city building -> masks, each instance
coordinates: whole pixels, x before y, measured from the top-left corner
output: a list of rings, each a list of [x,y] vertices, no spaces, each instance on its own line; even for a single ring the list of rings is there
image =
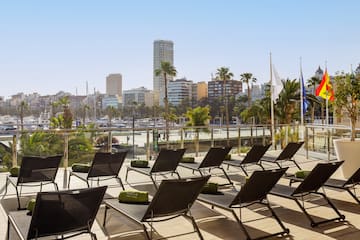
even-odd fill
[[[187,78],[181,78],[183,79],[179,79],[173,80],[168,82],[168,97],[169,103],[175,106],[176,106],[180,105],[182,101],[187,100],[191,103],[192,97],[192,88],[193,82],[190,80],[185,79]]]
[[[315,70],[315,75],[313,75],[317,78],[321,80],[323,76],[324,72],[323,71],[320,67],[320,65],[316,71]]]
[[[111,106],[117,109],[120,107],[120,100],[117,96],[113,95],[107,95],[103,97],[101,102],[102,108],[102,109],[106,109],[107,107]]]
[[[106,94],[109,95],[115,95],[121,98],[122,94],[122,75],[118,73],[114,74],[109,74],[106,78]]]
[[[213,100],[221,98],[223,96],[222,94],[226,95],[227,96],[234,96],[242,92],[242,82],[237,80],[227,80],[225,86],[224,81],[220,80],[213,80],[208,82],[208,98],[209,102],[213,101]],[[224,92],[225,90],[226,88],[226,93]]]
[[[208,86],[206,82],[205,81],[201,81],[203,82],[193,83],[192,88],[192,104],[194,107],[197,103],[199,101],[204,98],[207,98],[208,96]]]
[[[152,107],[153,105],[153,101],[154,97],[152,91],[147,89],[144,87],[138,87],[140,88],[136,88],[128,90],[124,90],[123,93],[123,102],[124,106],[130,106],[134,104],[134,103],[139,104],[145,104],[145,106]]]
[[[164,75],[157,76],[155,75],[155,71],[156,69],[160,69],[161,63],[162,62],[169,62],[172,66],[174,63],[174,45],[172,41],[162,40],[155,40],[153,44],[154,44],[153,49],[153,88],[154,94],[155,96],[159,96],[157,102],[154,102],[154,104],[163,106],[164,104],[165,88],[165,80],[163,76]],[[167,80],[169,81],[173,80],[172,76],[167,76]],[[156,97],[155,100],[157,100]]]

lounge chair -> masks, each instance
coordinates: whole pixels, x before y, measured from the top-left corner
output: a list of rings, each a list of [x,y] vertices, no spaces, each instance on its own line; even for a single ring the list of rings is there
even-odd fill
[[[355,200],[356,202],[360,204],[360,200],[356,194],[355,189],[356,191],[356,186],[360,184],[360,167],[358,170],[354,172],[352,176],[348,179],[346,180],[330,178],[325,182],[324,186],[343,190],[347,191]],[[290,181],[290,185],[295,182],[303,181],[303,179],[301,178],[297,178],[294,176],[289,176]],[[351,191],[353,190],[354,192]]]
[[[27,210],[10,212],[8,216],[8,220],[7,239],[10,239],[10,227],[12,226],[20,239],[37,239],[42,237],[53,236],[61,237],[61,239],[72,237],[85,233],[89,233],[92,239],[96,240],[96,235],[91,230],[91,228],[104,195],[107,187],[102,187],[85,189],[71,190],[55,192],[41,192],[37,194],[35,205],[31,217]]]
[[[357,196],[355,190],[356,185],[359,185],[360,183],[360,167],[348,180],[332,179],[327,180],[324,185],[327,187],[335,188],[345,190],[354,198],[356,202],[360,204],[360,200]],[[354,192],[351,191],[353,190]]]
[[[204,175],[202,171],[209,170],[209,171],[212,169],[217,168],[223,171],[224,175],[227,179],[230,185],[233,185],[233,183],[228,175],[221,165],[225,159],[226,155],[230,152],[231,148],[232,147],[214,147],[210,148],[203,160],[199,163],[200,162],[190,163],[179,163],[179,166],[189,169],[194,171],[198,171],[202,177]]]
[[[225,192],[220,192],[217,194],[199,194],[198,200],[207,204],[209,204],[213,207],[217,207],[227,211],[231,212],[245,234],[247,239],[260,239],[280,235],[288,234],[289,230],[283,224],[272,208],[267,200],[267,195],[272,188],[278,181],[285,172],[286,172],[287,168],[282,169],[270,170],[258,171],[254,171],[249,179],[241,188],[239,192],[235,195],[231,193]],[[261,204],[267,207],[270,211],[272,215],[281,227],[282,231],[264,236],[256,238],[251,238],[250,234],[246,229],[244,224],[241,220],[241,211],[240,214],[240,219],[236,214],[234,210],[235,208],[239,208],[239,209],[253,205],[254,204]]]
[[[242,160],[227,160],[223,161],[223,164],[227,165],[229,169],[229,166],[238,167],[243,171],[246,176],[248,176],[248,172],[246,170],[247,166],[252,165],[257,165],[261,167],[264,170],[263,166],[259,163],[260,160],[264,155],[271,145],[271,144],[267,145],[253,145],[251,149],[250,149]]]
[[[144,204],[121,203],[116,199],[105,200],[105,213],[103,226],[106,230],[107,211],[111,208],[141,225],[142,225],[146,239],[152,239],[153,231],[153,222],[166,221],[177,217],[182,216],[190,220],[200,239],[203,239],[202,235],[194,219],[190,213],[190,208],[198,196],[202,188],[208,180],[210,176],[190,179],[170,179],[162,181],[151,202]],[[145,223],[150,224],[150,235],[148,232]]]
[[[151,167],[143,168],[128,166],[126,172],[125,181],[127,181],[129,171],[135,171],[141,174],[142,174],[146,175],[150,177],[155,187],[156,189],[157,187],[156,181],[155,179],[156,175],[164,175],[169,173],[172,174],[176,174],[180,180],[180,176],[176,170],[177,167],[184,154],[186,149],[175,149],[177,150],[169,149],[161,149],[157,157],[154,162],[154,163]]]
[[[68,188],[70,188],[70,184],[71,176],[77,177],[87,183],[87,187],[90,187],[90,181],[97,181],[97,185],[99,185],[99,181],[104,180],[115,178],[119,183],[124,190],[124,186],[121,179],[118,175],[121,168],[124,162],[127,152],[123,152],[112,153],[104,152],[99,152],[95,153],[95,155],[91,165],[87,173],[71,171],[69,175]]]
[[[58,191],[58,187],[55,181],[56,175],[62,158],[61,154],[56,156],[41,157],[29,156],[23,156],[18,177],[7,176],[6,180],[5,191],[3,199],[7,193],[8,185],[11,184],[15,187],[17,197],[18,205],[18,209],[21,210],[20,199],[21,191],[22,187],[27,186],[40,186],[40,193],[42,190],[42,186],[48,184],[53,184],[56,191]],[[20,187],[20,192],[18,191]]]
[[[301,168],[297,162],[293,159],[294,156],[302,146],[304,144],[303,140],[302,142],[289,142],[279,155],[277,157],[267,156],[266,155],[261,158],[260,163],[262,166],[262,162],[274,163],[278,165],[279,169],[280,168],[282,167],[281,163],[285,161],[289,161],[293,162],[296,166],[297,168],[301,170]]]
[[[340,213],[336,207],[324,193],[319,192],[319,189],[324,186],[325,183],[330,177],[339,167],[343,162],[342,160],[341,162],[325,163],[318,163],[315,167],[309,174],[296,188],[294,187],[282,185],[277,184],[270,192],[270,194],[280,197],[282,197],[294,200],[300,208],[303,211],[310,222],[312,227],[314,227],[320,224],[325,223],[336,220],[344,220],[345,216]],[[305,206],[300,203],[299,198],[303,200],[303,197],[313,194],[322,196],[327,202],[330,207],[334,210],[338,217],[321,221],[316,222],[309,214],[306,209]]]

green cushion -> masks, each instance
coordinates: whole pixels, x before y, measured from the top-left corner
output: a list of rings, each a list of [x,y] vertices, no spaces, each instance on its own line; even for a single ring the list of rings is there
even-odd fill
[[[183,157],[180,162],[185,163],[194,163],[195,162],[195,158],[193,157]]]
[[[229,161],[232,160],[231,155],[232,154],[228,154],[225,156],[225,160]]]
[[[209,182],[210,183],[206,183],[203,188],[202,187],[201,193],[210,194],[217,194],[218,192],[218,185],[217,183],[213,183]]]
[[[72,166],[72,171],[77,172],[88,173],[90,168],[90,164],[78,163],[74,163]]]
[[[19,173],[20,167],[16,166],[14,168],[13,166],[10,170],[10,175],[13,177],[18,177]]]
[[[295,174],[295,177],[298,178],[303,178],[303,179],[307,177],[310,173],[312,171],[303,170],[299,170],[301,171],[297,171]]]
[[[132,160],[130,164],[131,166],[131,167],[146,168],[148,167],[148,161],[144,160]]]
[[[30,215],[33,211],[36,204],[36,199],[30,199],[28,203],[27,202],[27,207],[25,208],[29,211]]]
[[[142,191],[135,191],[127,190],[125,191],[121,191],[118,197],[119,202],[126,203],[148,203],[149,201],[148,196],[148,192]]]

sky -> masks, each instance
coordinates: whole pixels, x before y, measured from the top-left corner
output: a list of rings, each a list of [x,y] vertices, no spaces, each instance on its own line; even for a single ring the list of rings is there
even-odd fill
[[[86,81],[90,92],[96,91],[105,92],[105,80],[107,75],[113,73],[121,73],[123,77],[123,90],[144,86],[151,90],[153,86],[153,41],[160,39],[174,41],[174,65],[178,72],[177,78],[185,77],[195,82],[209,81],[218,68],[227,66],[234,75],[234,79],[239,79],[240,73],[251,72],[261,84],[270,80],[269,57],[271,52],[273,64],[281,77],[294,79],[300,76],[300,57],[305,80],[310,78],[319,66],[324,69],[326,64],[330,76],[337,71],[350,71],[351,67],[355,69],[360,62],[360,47],[359,14],[360,0],[304,0],[300,1],[270,0],[243,1],[239,0],[108,0],[104,1],[86,0],[65,0],[59,1],[37,0],[30,1],[26,0],[8,1],[0,0],[0,96],[7,97],[22,92],[29,94],[36,92],[42,95],[54,94],[62,90],[74,94],[84,95],[86,91]]]

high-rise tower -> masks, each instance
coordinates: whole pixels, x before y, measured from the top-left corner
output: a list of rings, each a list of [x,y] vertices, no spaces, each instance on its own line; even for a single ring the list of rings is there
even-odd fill
[[[123,96],[122,95],[122,75],[118,73],[116,74],[109,74],[106,78],[106,94],[109,95],[116,95],[119,97]]]
[[[174,63],[174,52],[173,47],[174,45],[172,41],[162,40],[156,40],[154,41],[153,64],[153,82],[154,100],[154,104],[158,104],[162,106],[164,105],[164,101],[165,91],[164,87],[165,85],[165,81],[162,75],[160,76],[155,76],[155,71],[156,69],[160,69],[161,63],[162,61],[167,62],[169,62],[172,66]],[[167,80],[169,81],[173,79],[171,76],[167,76]]]

